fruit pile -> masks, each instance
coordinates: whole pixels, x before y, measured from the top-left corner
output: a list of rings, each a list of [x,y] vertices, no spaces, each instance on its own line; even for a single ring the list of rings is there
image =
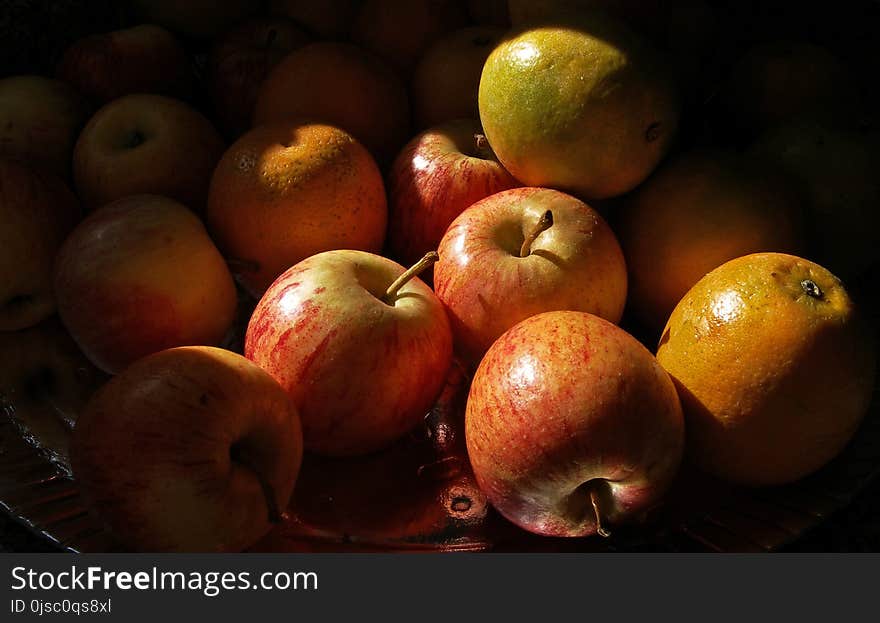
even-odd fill
[[[649,521],[686,461],[721,480],[752,487],[790,483],[816,471],[842,451],[869,409],[875,383],[874,337],[861,296],[880,259],[880,150],[870,119],[872,96],[834,52],[807,40],[772,40],[737,50],[723,76],[707,78],[707,64],[727,31],[725,9],[705,0],[681,3],[580,0],[395,0],[273,1],[258,11],[251,2],[133,0],[126,28],[78,39],[62,53],[55,76],[22,75],[0,78],[0,352],[23,359],[29,343],[55,342],[59,359],[78,362],[72,378],[40,365],[37,376],[0,380],[3,401],[78,391],[97,386],[67,406],[70,466],[92,512],[126,549],[239,551],[255,544],[283,517],[312,455],[330,463],[383,452],[417,428],[443,392],[451,370],[464,371],[469,387],[460,432],[474,479],[492,507],[515,526],[542,536],[606,536],[618,525]]]

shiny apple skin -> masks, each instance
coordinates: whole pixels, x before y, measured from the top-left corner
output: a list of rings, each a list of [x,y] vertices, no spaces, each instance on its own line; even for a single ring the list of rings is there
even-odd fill
[[[441,391],[451,362],[452,338],[444,308],[429,287],[416,277],[404,285],[389,306],[379,298],[405,268],[390,260],[362,251],[340,250],[317,254],[293,266],[274,282],[257,305],[247,329],[244,354],[270,373],[287,391],[301,414],[306,448],[318,454],[336,456],[364,454],[383,448],[409,431],[422,420]]]
[[[471,119],[460,119],[429,129],[412,139],[396,158],[389,175],[389,218],[388,243],[391,256],[405,265],[412,264],[428,251],[436,250],[447,228],[458,215],[473,204],[490,195],[520,185],[493,156],[480,155],[476,147],[476,135],[483,133],[478,121]]]
[[[467,401],[465,423],[468,454],[478,482],[495,508],[510,521],[529,531],[548,536],[575,537],[595,534],[598,529],[589,493],[595,489],[604,526],[638,519],[661,499],[677,473],[683,451],[684,429],[681,406],[673,383],[648,350],[619,327],[588,313],[561,311],[541,314],[527,319],[503,335],[489,350],[474,376]]]
[[[126,549],[141,551],[241,551],[270,531],[269,509],[257,472],[265,478],[275,496],[275,504],[282,512],[288,505],[302,460],[302,436],[298,414],[282,389],[264,371],[240,355],[222,349],[207,347],[182,347],[162,351],[139,360],[97,391],[78,420],[71,441],[72,470],[92,511]]]
[[[601,216],[582,201],[556,190],[526,187],[513,189],[494,194],[468,208],[450,225],[439,246],[440,259],[434,268],[435,291],[448,309],[457,346],[463,359],[475,368],[488,348],[505,331],[527,317],[546,311],[569,310],[590,312],[616,323],[621,319],[626,299],[627,283],[625,260],[615,235]],[[519,258],[520,248],[527,234],[547,209],[553,213],[554,224],[535,239],[528,257]]]

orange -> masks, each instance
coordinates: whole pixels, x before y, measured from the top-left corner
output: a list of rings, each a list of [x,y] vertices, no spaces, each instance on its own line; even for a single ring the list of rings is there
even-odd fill
[[[873,393],[876,361],[873,339],[840,281],[825,268],[796,256],[777,253],[757,253],[734,259],[709,273],[692,288],[674,310],[661,339],[657,357],[678,386],[686,418],[689,452],[701,467],[725,480],[748,485],[775,485],[794,481],[820,468],[843,449],[866,413]]]
[[[333,126],[291,122],[281,122],[255,128],[236,141],[221,158],[211,181],[206,219],[212,234],[220,249],[229,257],[243,284],[256,296],[260,296],[276,277],[292,265],[313,254],[334,249],[350,249],[379,252],[384,242],[387,214],[386,194],[380,171],[367,150],[349,134]]]
[[[680,299],[705,274],[727,261],[746,254],[763,251],[798,253],[802,248],[802,216],[799,196],[788,182],[732,155],[722,153],[694,152],[670,161],[637,190],[620,215],[619,232],[630,276],[630,307],[640,320],[653,329],[659,331]]]
[[[524,185],[552,187],[586,199],[601,199],[623,194],[641,183],[665,155],[678,126],[678,101],[668,73],[663,70],[657,54],[635,34],[620,23],[597,14],[572,20],[567,26],[540,26],[508,35],[490,54],[481,73],[478,95],[480,119],[486,135],[501,163]]]
[[[254,114],[254,125],[285,120],[303,118],[340,127],[355,136],[381,161],[390,161],[409,137],[409,104],[405,86],[384,63],[372,54],[352,44],[333,42],[318,42],[303,47],[291,53],[270,72],[259,92]]]

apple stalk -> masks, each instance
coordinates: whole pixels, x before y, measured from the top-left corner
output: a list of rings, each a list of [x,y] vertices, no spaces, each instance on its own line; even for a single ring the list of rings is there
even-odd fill
[[[282,514],[279,508],[275,492],[269,480],[261,470],[257,469],[249,459],[244,451],[234,445],[230,452],[232,460],[253,473],[257,479],[262,491],[266,503],[268,520],[272,524],[279,524],[282,520]]]
[[[393,301],[401,287],[439,260],[439,254],[435,251],[430,251],[423,256],[419,261],[399,276],[388,288],[382,298],[382,301],[389,305],[393,304]]]
[[[595,516],[597,530],[597,534],[604,538],[610,537],[611,533],[604,528],[602,524],[597,493],[595,490],[591,490],[590,495],[590,500]]]
[[[486,160],[493,160],[497,161],[497,157],[486,136],[482,133],[474,134],[474,143],[476,155]]]
[[[520,250],[519,257],[522,258],[529,256],[531,253],[531,246],[540,234],[550,228],[553,224],[553,218],[552,211],[547,210],[529,233],[524,240]]]

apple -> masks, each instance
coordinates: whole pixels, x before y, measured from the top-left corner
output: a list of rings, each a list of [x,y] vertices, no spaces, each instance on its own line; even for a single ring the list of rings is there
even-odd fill
[[[91,510],[126,549],[142,551],[240,551],[262,538],[279,519],[291,496],[302,459],[302,434],[298,414],[281,387],[267,374],[241,355],[212,347],[183,347],[165,350],[139,360],[104,385],[89,402],[76,425],[70,447],[73,473]]]
[[[507,330],[526,318],[545,311],[566,310],[590,312],[616,323],[622,317],[627,291],[627,278],[624,257],[615,235],[601,216],[584,202],[559,191],[541,188],[517,188],[496,193],[474,204],[455,219],[442,238],[438,250],[440,258],[433,271],[436,294],[447,307],[459,352],[463,360],[475,367],[490,345]]]
[[[350,28],[363,0],[324,0],[318,3],[311,0],[270,0],[269,7],[272,14],[281,15],[293,20],[304,27],[311,33],[323,39],[344,40],[348,37]]]
[[[52,263],[57,251],[80,217],[80,208],[77,199],[62,181],[50,172],[37,170],[15,161],[0,158],[0,276],[0,331],[16,330],[34,325],[53,313],[55,304],[52,288]]]
[[[149,94],[133,94],[115,100],[102,107],[89,121],[76,142],[73,159],[74,177],[78,194],[88,208],[93,209],[119,198],[142,193],[159,194],[178,200],[195,211],[203,211],[212,172],[224,149],[224,142],[209,121],[197,111],[183,102],[162,96]]]
[[[190,67],[190,60],[185,50],[172,34],[163,28],[152,24],[143,24],[110,32],[91,35],[75,41],[63,54],[57,70],[57,76],[75,87],[95,103],[102,104],[127,94],[138,93],[154,93],[180,97],[185,99],[191,96],[194,79]]]
[[[443,388],[452,355],[452,336],[443,306],[428,286],[414,276],[437,258],[434,252],[407,271],[397,263],[372,253],[350,250],[334,250],[314,255],[291,267],[274,282],[256,306],[246,332],[245,355],[269,372],[286,389],[302,418],[305,448],[318,454],[334,456],[365,454],[387,446],[420,423]]]
[[[412,139],[404,148],[394,162],[388,177],[389,207],[388,247],[392,257],[404,264],[411,264],[427,252],[436,249],[450,224],[464,210],[485,197],[520,185],[496,159],[477,121],[473,119],[460,119],[429,129]]]
[[[240,25],[225,35],[215,44],[210,55],[208,71],[213,104],[220,127],[230,136],[237,136],[249,128],[259,89],[270,70],[290,52],[308,43],[312,39],[303,29],[285,18],[256,18]]]
[[[649,351],[627,332],[596,316],[585,312],[558,311],[536,315],[516,325],[492,345],[475,373],[466,404],[465,431],[468,454],[478,483],[494,507],[510,521],[531,532],[549,536],[576,537],[608,533],[608,525],[639,520],[658,503],[676,476],[684,446],[683,415],[674,384]]]
[[[83,355],[55,315],[35,326],[17,331],[0,333],[0,410],[9,414],[24,438],[56,464],[69,471],[69,437],[78,415],[93,393],[107,379]]]
[[[376,54],[405,77],[409,76],[423,53],[432,42],[445,33],[467,25],[468,16],[464,7],[458,0],[366,0],[357,15],[352,28],[353,40]]]
[[[135,15],[145,22],[154,23],[191,38],[204,39],[215,37],[258,10],[258,3],[247,0],[226,0],[222,3],[211,0],[132,0],[131,5]]]
[[[461,118],[478,118],[478,89],[483,67],[487,58],[505,33],[503,28],[476,26],[456,30],[435,41],[422,56],[415,69],[411,86],[414,116],[419,127],[430,127],[449,120]]]
[[[71,87],[62,81],[39,76],[15,76],[0,80],[0,156],[22,160],[40,168],[46,168],[66,180],[70,178],[72,153],[78,134],[88,118],[90,111],[86,101]]]
[[[219,344],[230,328],[236,309],[236,291],[230,272],[197,216],[184,206],[168,198],[149,195],[134,195],[109,204],[91,214],[74,229],[59,251],[55,261],[54,284],[59,314],[75,341],[93,363],[106,372],[116,373],[140,357],[174,346]]]

